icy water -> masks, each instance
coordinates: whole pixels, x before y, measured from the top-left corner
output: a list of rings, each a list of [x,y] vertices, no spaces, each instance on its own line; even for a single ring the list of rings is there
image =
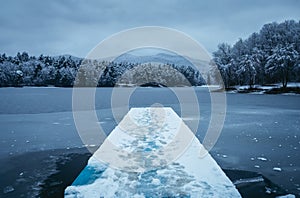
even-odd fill
[[[294,194],[300,196],[300,157],[299,153],[300,145],[300,96],[278,95],[231,94],[227,94],[227,108],[225,124],[218,142],[210,152],[223,169],[233,169],[251,171],[261,173],[273,182]],[[68,88],[0,88],[0,162],[0,175],[10,171],[9,159],[23,159],[19,161],[14,161],[14,165],[21,167],[26,165],[26,160],[35,160],[36,167],[42,167],[38,159],[28,153],[36,151],[50,151],[62,149],[65,151],[84,147],[75,127],[72,112],[72,89]],[[171,107],[181,116],[181,107],[175,94],[167,88],[139,88],[134,91],[129,100],[130,107],[143,107],[158,103]],[[98,88],[96,94],[96,108],[99,122],[107,134],[116,126],[111,110],[111,98],[112,88]],[[197,137],[202,141],[210,119],[210,98],[206,88],[195,88],[199,102],[201,113]],[[7,195],[16,190],[9,182],[1,182],[6,184],[0,188],[3,194]],[[27,173],[22,171],[17,173],[21,184],[24,179],[34,177],[29,174],[39,174],[33,171]],[[182,119],[189,125],[195,122],[195,115],[191,113]],[[180,93],[187,96],[190,92],[186,88],[175,88]],[[126,109],[125,104],[120,103],[117,108]],[[187,101],[187,107],[192,108],[194,104]],[[13,158],[17,156],[28,156],[21,158]],[[121,91],[127,88],[117,88]],[[93,148],[98,145],[88,145]],[[123,117],[124,113],[117,116]]]

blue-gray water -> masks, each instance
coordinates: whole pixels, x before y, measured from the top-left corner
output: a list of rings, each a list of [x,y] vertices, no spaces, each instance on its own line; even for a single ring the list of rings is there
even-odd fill
[[[300,96],[278,95],[232,94],[227,94],[227,108],[225,124],[220,137],[211,152],[216,161],[224,168],[244,170],[260,172],[276,183],[296,194],[300,194],[300,158],[299,154],[300,144]],[[72,112],[72,89],[68,88],[0,88],[0,157],[1,161],[13,156],[33,151],[82,147],[82,143],[74,124]],[[132,95],[129,101],[130,106],[149,106],[155,103],[160,103],[173,108],[177,113],[181,114],[180,105],[174,93],[166,88],[138,88]],[[98,88],[96,94],[96,108],[99,120],[107,135],[116,125],[111,112],[111,96],[112,88]],[[210,98],[205,88],[195,88],[199,102],[201,113],[200,124],[197,135],[201,141],[208,126],[210,112]],[[189,94],[184,88],[177,88],[177,92]],[[8,165],[1,163],[1,170],[5,170]],[[274,171],[274,167],[282,168],[282,172]],[[185,121],[188,125],[193,122],[192,118]]]

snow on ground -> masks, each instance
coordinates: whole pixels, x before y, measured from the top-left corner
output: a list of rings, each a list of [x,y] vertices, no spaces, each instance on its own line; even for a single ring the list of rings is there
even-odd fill
[[[218,89],[221,88],[220,85],[201,85],[200,87],[210,88],[214,88]]]
[[[278,88],[282,87],[282,83],[274,83],[276,84],[268,85],[254,85],[253,87],[265,90],[268,90],[274,88]],[[287,87],[300,87],[300,82],[289,82],[287,85]],[[241,86],[234,86],[235,88],[239,90],[244,89],[248,89],[249,87],[248,85],[245,85]]]
[[[200,151],[204,149],[199,141],[185,124],[171,108],[132,108],[117,127],[112,132],[101,146],[90,159],[87,165],[71,186],[67,187],[65,191],[65,197],[141,197],[241,197],[239,193],[235,187],[211,156],[210,153],[204,156],[200,156]]]
[[[254,91],[249,92],[249,94],[264,94],[265,92],[274,88],[278,88],[282,87],[282,84],[280,83],[273,83],[275,84],[267,85],[253,85],[253,89],[254,88],[259,90],[253,90]],[[236,93],[240,91],[247,90],[251,87],[248,85],[235,85],[237,86],[233,86],[234,90],[227,91],[227,93]],[[300,87],[300,82],[289,82],[287,85],[287,87],[293,87],[295,88]],[[282,93],[282,95],[298,95],[295,93]],[[258,89],[262,89],[260,90]]]
[[[300,87],[300,82],[289,82],[287,85],[287,87]],[[281,84],[278,84],[279,87]]]

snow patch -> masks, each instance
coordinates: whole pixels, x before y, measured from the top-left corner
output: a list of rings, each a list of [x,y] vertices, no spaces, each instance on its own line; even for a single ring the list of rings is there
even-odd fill
[[[15,189],[11,186],[7,186],[3,189],[3,193],[6,194],[14,191]]]
[[[258,160],[263,161],[267,161],[267,158],[261,157],[257,157]]]
[[[282,170],[282,169],[278,167],[274,167],[273,169],[274,171],[281,172]]]
[[[244,179],[240,179],[234,182],[232,182],[236,185],[245,184],[252,183],[263,182],[264,180],[262,176],[258,176],[260,177],[248,178]]]
[[[296,196],[292,194],[286,194],[288,195],[278,196],[275,198],[296,198]]]

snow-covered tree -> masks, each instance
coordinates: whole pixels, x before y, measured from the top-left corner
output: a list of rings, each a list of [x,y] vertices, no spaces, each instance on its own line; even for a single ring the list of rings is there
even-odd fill
[[[40,72],[39,76],[41,81],[40,84],[47,85],[55,85],[55,80],[57,71],[56,70],[52,65],[48,65],[50,66],[45,66]]]
[[[19,86],[21,85],[23,76],[23,72],[20,70],[18,65],[12,62],[6,61],[2,62],[4,63],[0,63],[0,85],[1,87],[12,86]]]
[[[268,60],[266,66],[267,72],[277,76],[281,81],[284,88],[287,86],[287,83],[290,79],[291,72],[296,68],[297,64],[296,60],[299,58],[299,53],[295,50],[293,45],[284,46],[280,45],[273,49],[272,51],[272,55],[268,57]]]
[[[229,88],[230,85],[231,87],[231,81],[233,74],[232,67],[233,69],[234,64],[232,56],[232,50],[231,46],[225,43],[223,43],[218,46],[218,50],[217,51],[213,53],[214,59],[213,59],[219,70],[223,79],[223,83],[224,81],[225,88]]]
[[[58,74],[59,72],[59,78],[60,76],[58,83],[59,86],[66,87],[70,87],[74,85],[75,77],[76,73],[75,75],[75,69],[73,68],[67,67],[63,67],[59,70]]]
[[[239,67],[238,71],[237,69],[237,74],[240,76],[242,76],[242,78],[245,84],[247,84],[252,88],[255,83],[255,79],[257,72],[256,73],[256,68],[259,63],[259,61],[255,56],[249,55],[246,54],[240,58]]]
[[[221,72],[225,85],[235,85],[247,82],[250,83],[249,76],[253,75],[253,71],[250,75],[241,75],[241,72],[247,70],[241,69],[245,64],[245,57],[251,58],[256,71],[255,79],[255,83],[263,84],[266,83],[276,83],[280,80],[285,87],[288,80],[296,81],[300,79],[300,73],[297,69],[300,62],[299,60],[300,46],[300,21],[296,22],[292,20],[288,20],[282,23],[274,23],[265,24],[259,32],[251,34],[248,38],[244,40],[240,39],[234,44],[232,48],[228,45],[223,44],[219,45],[218,50],[213,53],[214,60]],[[248,64],[245,65],[251,65],[248,59]]]

